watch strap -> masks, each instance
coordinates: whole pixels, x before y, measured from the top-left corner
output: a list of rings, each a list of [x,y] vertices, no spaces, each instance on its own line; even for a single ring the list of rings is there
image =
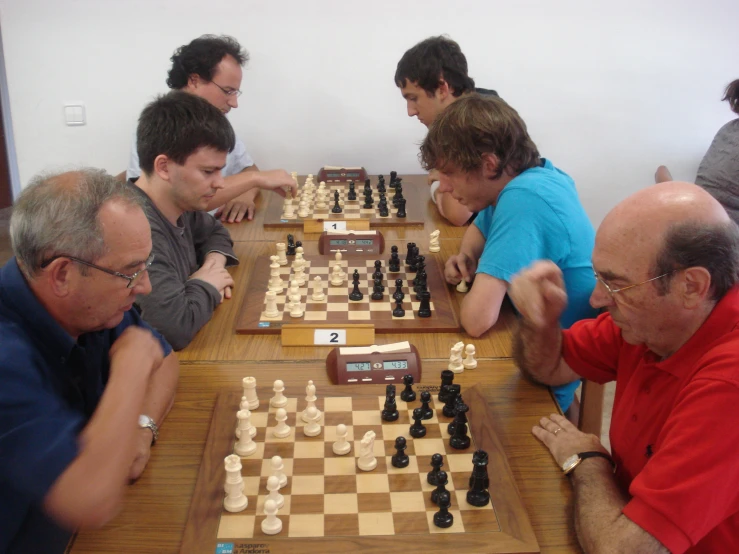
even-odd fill
[[[601,457],[609,461],[615,472],[616,465],[611,456],[603,452],[597,451],[585,451],[577,454],[578,458],[577,462],[565,472],[565,475],[570,475],[580,464],[580,463],[586,459],[594,457]]]

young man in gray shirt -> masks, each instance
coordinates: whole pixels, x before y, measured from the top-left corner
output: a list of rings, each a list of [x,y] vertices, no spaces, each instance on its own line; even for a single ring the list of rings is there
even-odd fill
[[[152,232],[154,260],[149,270],[152,287],[152,294],[136,299],[145,320],[162,333],[176,350],[186,347],[202,326],[210,320],[215,309],[223,300],[231,297],[232,278],[225,268],[238,264],[229,233],[221,223],[204,211],[214,200],[227,202],[235,192],[230,188],[225,189],[221,171],[226,163],[226,156],[235,146],[234,131],[222,112],[201,97],[177,91],[155,99],[142,111],[137,130],[137,147],[142,173],[134,185],[146,199],[148,217]],[[254,186],[274,190],[283,196],[287,193],[278,183],[255,181]],[[290,194],[296,193],[294,184]]]

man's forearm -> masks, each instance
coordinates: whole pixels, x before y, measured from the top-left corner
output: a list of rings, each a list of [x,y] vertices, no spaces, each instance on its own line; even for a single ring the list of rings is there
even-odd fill
[[[514,333],[513,346],[513,357],[517,365],[528,378],[538,383],[545,384],[551,384],[548,379],[558,367],[561,357],[562,330],[558,325],[542,329],[534,327],[524,319],[519,319],[517,329]]]
[[[247,169],[239,173],[224,178],[225,187],[218,190],[207,206],[206,211],[210,211],[215,209],[246,192],[259,187],[262,178],[258,171],[254,170],[250,172],[248,167]]]
[[[146,396],[142,408],[142,413],[147,415],[153,419],[157,425],[161,425],[169,412],[174,401],[179,375],[179,363],[174,351],[164,359],[161,365],[150,377]]]
[[[485,239],[481,231],[477,227],[476,225],[472,224],[467,229],[465,232],[461,243],[459,252],[465,255],[476,262],[478,262],[485,245]]]

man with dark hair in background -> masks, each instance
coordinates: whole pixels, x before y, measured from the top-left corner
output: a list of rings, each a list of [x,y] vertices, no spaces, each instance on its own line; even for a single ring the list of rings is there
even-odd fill
[[[238,106],[238,98],[241,94],[242,68],[249,58],[247,53],[234,38],[225,36],[204,35],[177,49],[171,59],[172,65],[166,82],[170,89],[184,91],[205,99],[225,114]],[[224,188],[229,191],[228,198],[215,200],[206,206],[207,211],[219,208],[215,215],[223,221],[240,222],[245,216],[249,221],[254,217],[255,199],[260,188],[273,188],[277,186],[292,186],[292,177],[285,170],[260,171],[247,151],[243,142],[237,137],[233,150],[229,152],[222,173],[224,177]],[[135,181],[141,173],[135,135],[134,136],[126,179]]]
[[[150,295],[137,299],[145,320],[162,333],[177,351],[187,346],[197,332],[212,316],[214,309],[226,298],[230,298],[233,281],[225,267],[237,264],[229,233],[221,223],[204,210],[219,200],[219,196],[228,192],[220,171],[236,142],[233,129],[223,113],[206,100],[196,95],[174,91],[151,102],[142,112],[137,130],[137,146],[142,174],[135,184],[148,204],[147,214],[151,228],[155,258],[149,272],[153,290]],[[259,184],[285,196],[280,180]],[[298,186],[290,179],[293,194]]]
[[[408,117],[415,117],[428,128],[444,108],[465,95],[474,92],[484,95],[498,96],[495,90],[475,88],[474,80],[468,76],[467,60],[456,42],[445,36],[438,36],[425,39],[407,51],[398,63],[394,79],[407,103]],[[454,225],[461,226],[468,222],[474,214],[466,207],[460,204],[447,192],[439,192],[439,176],[437,170],[431,170],[428,178],[431,196],[442,216]]]
[[[538,259],[551,259],[562,269],[570,301],[561,318],[561,324],[566,328],[578,320],[596,316],[588,301],[594,282],[590,258],[594,239],[594,230],[580,201],[573,180],[549,161],[541,157],[518,113],[499,98],[468,94],[447,107],[436,119],[421,147],[422,160],[426,169],[437,169],[440,175],[440,191],[449,193],[462,205],[479,214],[466,230],[458,253],[446,260],[445,277],[450,284],[475,281],[462,302],[460,314],[463,327],[472,337],[479,337],[496,323],[512,276]],[[555,396],[563,411],[569,411],[579,380],[554,387]],[[576,420],[579,411],[573,410],[567,415]]]
[[[514,278],[508,291],[522,318],[514,338],[514,357],[519,368],[533,380],[551,386],[582,377],[598,383],[617,383],[610,431],[611,457],[596,436],[583,433],[559,414],[543,417],[531,432],[544,444],[573,484],[575,529],[584,552],[630,552],[642,554],[706,554],[739,552],[739,254],[739,230],[712,196],[694,184],[669,182],[643,189],[622,202],[607,215],[597,232],[592,261],[597,280],[590,299],[592,306],[605,311],[596,319],[581,321],[564,330],[558,324],[568,299],[561,270],[549,261],[538,261]]]

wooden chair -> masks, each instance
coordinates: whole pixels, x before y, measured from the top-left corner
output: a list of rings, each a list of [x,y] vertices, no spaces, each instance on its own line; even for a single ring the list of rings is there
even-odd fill
[[[579,429],[586,433],[591,433],[600,438],[602,429],[603,410],[605,389],[603,385],[585,380],[583,380],[580,402]]]

